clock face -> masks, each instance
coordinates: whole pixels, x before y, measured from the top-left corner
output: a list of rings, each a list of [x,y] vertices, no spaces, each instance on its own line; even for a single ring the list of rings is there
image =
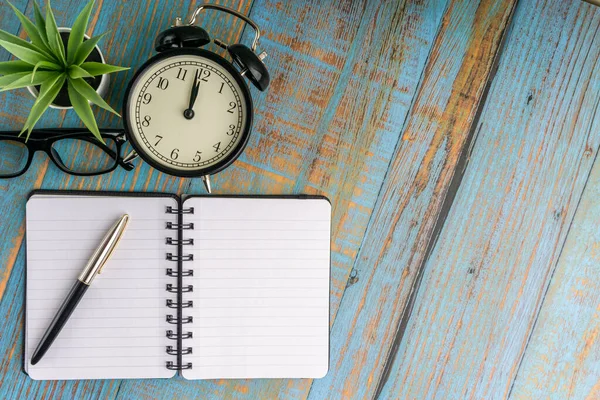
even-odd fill
[[[144,159],[158,169],[175,175],[195,176],[213,173],[227,166],[237,158],[246,144],[250,127],[252,107],[248,88],[233,66],[218,55],[199,49],[182,49],[159,54],[144,65],[134,78],[128,90],[124,112],[128,133],[135,148]]]

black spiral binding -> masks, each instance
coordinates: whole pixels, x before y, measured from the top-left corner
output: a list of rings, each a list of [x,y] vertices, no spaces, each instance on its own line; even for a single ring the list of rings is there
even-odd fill
[[[166,237],[166,245],[176,246],[177,252],[166,252],[166,259],[177,263],[177,268],[167,268],[166,271],[167,276],[176,278],[176,284],[166,284],[166,291],[176,294],[176,299],[167,299],[166,304],[167,307],[176,310],[176,315],[170,314],[166,315],[166,322],[175,325],[178,330],[166,330],[166,337],[176,342],[176,346],[166,346],[166,353],[177,357],[177,362],[167,361],[166,368],[172,370],[192,369],[192,363],[183,364],[181,356],[192,353],[192,347],[183,347],[183,340],[192,338],[193,332],[183,332],[183,324],[190,324],[193,320],[193,316],[183,316],[183,309],[193,307],[193,301],[183,301],[183,293],[193,292],[193,285],[183,285],[183,277],[189,276],[193,276],[193,270],[183,270],[183,262],[193,260],[193,254],[183,254],[183,246],[195,244],[193,239],[183,239],[183,230],[190,230],[194,229],[194,223],[183,223],[183,214],[194,214],[194,207],[185,209],[184,208],[176,209],[168,206],[165,213],[177,215],[177,222],[166,222],[166,229],[178,231],[177,238]]]

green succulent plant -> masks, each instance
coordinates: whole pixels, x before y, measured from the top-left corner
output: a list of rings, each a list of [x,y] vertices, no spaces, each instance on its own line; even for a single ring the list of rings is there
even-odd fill
[[[37,122],[65,85],[67,86],[68,96],[73,108],[84,124],[96,137],[102,140],[91,108],[90,102],[117,115],[120,115],[107,104],[90,84],[84,79],[129,69],[127,68],[100,63],[86,61],[98,42],[106,33],[85,40],[84,36],[95,0],[89,1],[76,19],[71,29],[66,50],[61,38],[52,9],[48,0],[44,17],[37,3],[33,1],[34,11],[34,23],[12,4],[8,3],[14,11],[31,41],[29,42],[0,29],[0,45],[19,59],[0,63],[0,91],[4,91],[32,86],[40,86],[39,93],[22,130],[21,134],[27,130],[27,138]]]

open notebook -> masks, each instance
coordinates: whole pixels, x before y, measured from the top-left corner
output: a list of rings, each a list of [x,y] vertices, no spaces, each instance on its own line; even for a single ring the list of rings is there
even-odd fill
[[[324,376],[328,370],[329,340],[330,203],[323,197],[188,197],[183,201],[174,195],[154,194],[35,191],[26,206],[26,243],[27,249],[25,371],[35,379],[169,378],[179,371],[188,379],[243,378],[316,378]],[[114,255],[94,282],[45,357],[35,367],[30,364],[31,355],[87,260],[111,225],[125,213],[130,214],[130,223]]]

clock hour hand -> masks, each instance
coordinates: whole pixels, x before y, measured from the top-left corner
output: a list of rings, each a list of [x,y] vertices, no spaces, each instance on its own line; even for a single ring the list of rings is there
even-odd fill
[[[186,119],[193,119],[194,115],[193,107],[197,98],[200,86],[199,74],[199,70],[197,69],[194,77],[193,84],[191,91],[190,96],[188,107],[183,114]]]

